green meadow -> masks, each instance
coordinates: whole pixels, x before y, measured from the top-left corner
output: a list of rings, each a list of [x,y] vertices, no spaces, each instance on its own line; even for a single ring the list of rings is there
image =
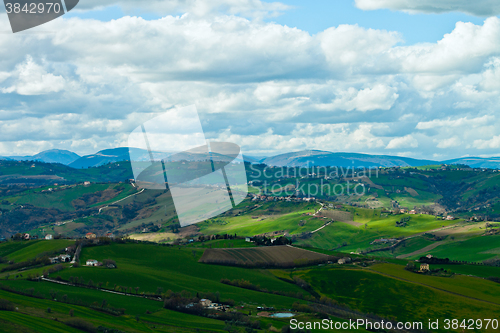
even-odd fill
[[[499,286],[495,294],[480,293],[473,298],[466,295],[459,295],[454,292],[460,290],[458,285],[453,285],[452,292],[423,284],[419,279],[421,276],[415,273],[408,273],[416,276],[412,282],[404,280],[399,271],[392,272],[392,276],[380,274],[375,271],[363,269],[334,269],[326,267],[320,269],[302,270],[291,273],[307,280],[315,291],[322,295],[333,298],[339,302],[347,304],[353,308],[364,312],[375,313],[389,318],[393,317],[400,321],[421,321],[425,323],[430,319],[461,318],[496,318],[496,314],[500,311],[500,305],[497,297]],[[489,281],[482,280],[477,284],[470,287],[481,287],[483,291],[495,286]]]

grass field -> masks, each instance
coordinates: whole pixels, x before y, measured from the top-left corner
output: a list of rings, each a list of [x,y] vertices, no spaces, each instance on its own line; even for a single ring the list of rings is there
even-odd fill
[[[8,324],[12,329],[26,327],[31,332],[81,332],[61,323],[70,318],[69,311],[73,309],[75,318],[84,318],[96,326],[104,326],[129,332],[140,331],[151,331],[152,323],[161,332],[190,332],[199,326],[209,330],[219,332],[223,331],[224,323],[215,319],[204,318],[168,310],[160,308],[162,303],[138,298],[131,299],[130,297],[110,294],[97,291],[93,294],[91,290],[71,287],[58,286],[56,290],[62,295],[62,291],[69,297],[79,297],[82,301],[90,301],[95,300],[100,303],[105,299],[111,304],[121,306],[127,306],[128,308],[125,316],[115,317],[81,306],[48,300],[38,299],[0,291],[0,298],[11,300],[20,309],[16,312],[6,312],[0,311],[0,318]],[[33,285],[48,295],[53,285],[49,283],[29,283],[25,281],[11,281],[10,283],[18,288],[29,287]],[[140,321],[135,320],[135,315],[139,315]],[[47,313],[46,308],[51,308],[51,313]],[[146,311],[152,312],[147,315]],[[42,284],[41,288],[37,284]],[[58,321],[53,320],[58,317]],[[80,297],[86,297],[85,300]]]
[[[496,315],[500,309],[497,296],[489,295],[485,293],[474,296],[478,298],[486,297],[487,301],[474,299],[457,295],[453,293],[424,285],[419,282],[409,282],[404,280],[399,276],[400,271],[392,272],[394,277],[380,274],[373,271],[358,269],[334,269],[326,267],[312,270],[301,270],[291,273],[307,280],[318,293],[335,299],[340,302],[348,304],[352,307],[361,311],[375,313],[389,318],[394,316],[400,321],[414,321],[419,320],[425,323],[429,319],[460,318],[483,318]],[[478,279],[478,283],[482,290],[495,287],[492,282]],[[415,275],[417,281],[421,276],[414,273],[407,273]],[[454,284],[453,290],[458,290],[459,286]],[[401,266],[395,265],[399,270]]]
[[[478,262],[484,261],[484,260],[500,256],[500,235],[495,235],[491,236],[483,236],[475,237],[465,240],[459,240],[442,245],[432,251],[433,255],[440,258],[448,258],[454,260]]]
[[[65,249],[68,246],[74,243],[74,242],[70,240],[57,239],[48,241],[44,240],[31,241],[11,242],[7,242],[0,245],[0,256],[4,256],[11,260],[15,262],[19,262],[34,258],[43,253],[57,251]]]
[[[385,217],[380,217],[380,213],[376,210],[362,209],[356,209],[354,220],[358,219],[362,225],[357,226],[339,222],[335,222],[315,233],[308,239],[300,240],[298,244],[319,248],[328,249],[339,249],[343,252],[350,252],[368,249],[373,247],[370,243],[374,240],[380,238],[390,238],[407,237],[424,233],[456,223],[458,221],[447,221],[439,220],[430,215],[408,215],[404,214]],[[410,219],[407,226],[403,228],[395,227],[396,221],[408,216]],[[416,249],[419,245],[414,245]]]
[[[102,267],[70,267],[67,263],[64,270],[51,275],[52,279],[59,276],[66,280],[76,277],[87,283],[91,280],[94,285],[100,281],[105,289],[132,289],[132,293],[151,292],[157,292],[158,287],[177,292],[184,290],[192,295],[199,293],[219,293],[222,299],[233,299],[237,306],[246,306],[241,311],[255,311],[257,306],[273,306],[278,310],[290,309],[295,302],[307,303],[301,299],[237,287],[219,282],[221,279],[238,280],[243,279],[260,288],[272,291],[309,294],[308,292],[289,281],[296,276],[308,282],[315,292],[365,313],[372,313],[401,321],[424,321],[428,319],[459,318],[489,318],[500,311],[500,284],[480,278],[458,275],[448,278],[417,274],[404,270],[407,260],[390,259],[398,264],[379,263],[363,268],[336,265],[316,266],[299,269],[255,269],[205,264],[199,262],[205,249],[208,257],[215,253],[216,259],[228,254],[230,258],[255,261],[258,257],[276,261],[290,260],[290,251],[295,251],[294,256],[310,258],[325,257],[321,252],[331,254],[324,250],[307,251],[290,247],[232,248],[239,243],[255,246],[242,240],[228,240],[221,239],[202,243],[197,242],[183,246],[162,246],[153,244],[113,243],[109,245],[84,247],[81,256],[82,263],[91,258],[101,261],[108,258],[115,260],[118,268],[113,270]],[[23,272],[24,278],[1,280],[1,284],[25,291],[34,288],[36,294],[80,304],[76,305],[45,299],[39,299],[13,294],[0,290],[0,298],[10,299],[20,310],[7,316],[0,310],[0,323],[4,323],[6,332],[30,332],[36,323],[40,322],[40,332],[64,332],[66,326],[60,322],[69,319],[69,310],[74,309],[76,317],[83,318],[97,326],[101,325],[128,332],[139,331],[150,331],[153,324],[158,332],[189,332],[202,328],[209,331],[222,332],[225,324],[221,321],[164,310],[161,302],[142,298],[108,293],[100,290],[61,285],[48,282],[31,282],[23,279],[31,272],[44,270],[37,268]],[[0,244],[0,253],[15,258],[29,258],[37,255],[36,248],[40,251],[51,250],[44,244],[51,244],[52,249],[64,245],[61,240],[31,242],[11,242]],[[445,268],[458,273],[480,276],[498,276],[500,268],[471,265],[449,265]],[[104,299],[109,306],[126,309],[124,316],[115,317],[87,308],[88,304],[101,304]],[[266,318],[261,321],[270,324],[279,330],[288,320]],[[407,247],[423,245],[416,240]],[[299,315],[305,320],[312,320],[306,315]],[[60,318],[58,323],[52,318]],[[51,314],[45,310],[50,307]]]
[[[115,260],[118,266],[116,270],[108,269],[101,267],[85,267],[66,269],[57,274],[68,280],[70,276],[82,277],[86,281],[92,279],[95,283],[102,282],[104,286],[112,287],[116,284],[121,286],[134,287],[140,287],[140,291],[155,292],[159,286],[164,289],[177,291],[184,290],[194,293],[199,292],[212,292],[219,291],[222,298],[230,298],[238,301],[266,303],[272,302],[278,306],[289,308],[293,302],[291,298],[275,295],[268,295],[221,284],[220,280],[225,277],[230,280],[244,278],[254,284],[270,290],[276,290],[296,292],[302,291],[299,287],[279,280],[263,271],[232,267],[224,267],[198,263],[204,249],[170,247],[142,244],[113,244],[109,246],[84,248],[81,255],[82,262],[88,259],[95,259],[101,261],[108,258]]]
[[[453,272],[459,274],[465,275],[469,275],[486,278],[489,277],[500,277],[500,267],[483,266],[473,265],[431,265],[431,269],[438,268],[442,268]]]

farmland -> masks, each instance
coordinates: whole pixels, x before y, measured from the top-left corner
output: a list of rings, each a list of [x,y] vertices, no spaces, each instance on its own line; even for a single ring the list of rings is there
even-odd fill
[[[230,265],[249,267],[292,267],[306,265],[314,263],[324,263],[335,258],[314,252],[288,246],[271,246],[269,247],[248,248],[234,249],[208,249],[204,251],[203,255],[199,261],[203,263],[208,263]]]
[[[54,316],[64,321],[69,319],[69,310],[73,309],[76,316],[98,326],[110,327],[124,331],[142,331],[154,324],[158,332],[180,331],[180,326],[186,332],[202,327],[209,331],[223,331],[225,324],[219,320],[185,314],[164,309],[161,302],[136,296],[159,293],[167,297],[173,293],[188,295],[219,295],[221,300],[232,300],[252,313],[251,320],[260,320],[264,326],[269,324],[280,329],[287,321],[256,316],[256,306],[272,306],[277,310],[297,307],[294,303],[309,304],[313,298],[323,296],[363,313],[372,313],[387,318],[396,317],[400,320],[420,320],[424,318],[444,318],[448,315],[465,317],[465,308],[474,319],[500,311],[500,285],[486,280],[459,275],[448,278],[421,275],[403,270],[406,261],[399,261],[395,264],[376,262],[363,256],[356,256],[358,263],[369,263],[365,268],[357,264],[344,266],[333,264],[291,269],[242,268],[224,265],[205,264],[203,258],[209,258],[254,262],[264,259],[276,263],[305,258],[309,260],[338,258],[340,254],[326,250],[311,251],[285,246],[256,247],[252,244],[239,239],[221,239],[176,246],[162,246],[151,244],[112,242],[108,245],[84,247],[81,254],[81,262],[91,259],[102,261],[109,258],[117,262],[117,270],[103,267],[70,267],[66,263],[64,269],[50,276],[66,281],[77,280],[84,284],[77,287],[45,282],[30,282],[26,277],[44,268],[34,268],[24,271],[22,277],[6,279],[6,275],[1,275],[0,286],[27,292],[34,290],[38,298],[15,294],[0,289],[0,297],[18,304],[19,310],[14,317],[2,317],[10,328],[30,324],[21,322],[27,313],[43,319],[48,331],[63,330],[64,326],[44,320]],[[50,251],[69,244],[65,240],[50,241],[8,242],[0,245],[0,251],[9,258],[25,259],[35,255],[37,251]],[[104,298],[110,309],[125,308],[125,314],[115,317],[90,309],[90,304],[101,304]],[[499,275],[494,267],[477,266],[477,275]],[[476,266],[452,265],[457,272],[474,273]],[[299,312],[298,317],[308,320],[308,314]],[[422,299],[426,299],[426,308],[420,306]],[[313,288],[301,287],[303,281]],[[130,296],[119,295],[126,291]],[[112,294],[101,290],[116,291]],[[103,289],[89,287],[98,285]],[[45,309],[52,308],[49,315]],[[241,245],[251,246],[244,249]]]

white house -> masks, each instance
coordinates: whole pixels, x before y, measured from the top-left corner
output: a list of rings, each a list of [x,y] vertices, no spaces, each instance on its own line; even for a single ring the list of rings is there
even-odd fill
[[[98,262],[99,261],[92,259],[90,259],[86,261],[86,266],[97,266]]]
[[[45,236],[45,240],[52,240],[53,239],[53,235],[52,234],[48,234]]]

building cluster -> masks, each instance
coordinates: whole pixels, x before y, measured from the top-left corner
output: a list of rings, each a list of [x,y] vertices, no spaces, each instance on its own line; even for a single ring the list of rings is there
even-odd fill
[[[86,266],[101,266],[103,265],[102,262],[98,262],[97,260],[92,259],[88,259],[86,262]]]
[[[299,197],[291,196],[287,197],[279,196],[273,196],[254,194],[249,194],[252,198],[252,201],[276,201],[297,202],[302,202],[306,201],[307,202],[315,201],[318,200],[314,197]]]
[[[54,257],[49,257],[51,264],[63,263],[67,262],[71,262],[71,256],[67,254],[62,254],[61,255]]]
[[[382,239],[376,239],[369,244],[379,244],[392,243],[397,242],[397,239],[393,238],[388,239],[384,238],[380,238]]]
[[[352,262],[352,259],[349,257],[346,257],[338,259],[337,263],[340,264],[348,264]]]
[[[222,304],[213,302],[211,300],[207,299],[204,298],[199,301],[199,303],[203,308],[208,309],[225,311],[230,307],[227,305]]]

